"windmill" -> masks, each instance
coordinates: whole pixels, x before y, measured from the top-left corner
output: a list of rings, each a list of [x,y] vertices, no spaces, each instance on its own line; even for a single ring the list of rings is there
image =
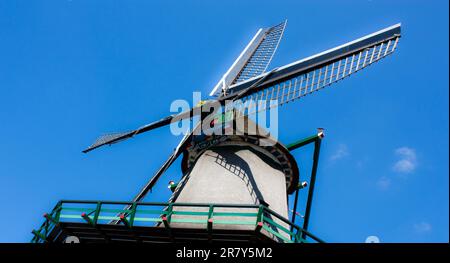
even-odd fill
[[[287,20],[272,27],[259,29],[250,42],[210,92],[210,98],[181,113],[169,115],[159,120],[130,131],[103,135],[82,152],[86,153],[103,146],[114,144],[152,130],[185,120],[191,120],[197,116],[200,120],[182,139],[168,158],[138,193],[131,202],[114,202],[109,205],[126,205],[116,215],[102,216],[100,206],[107,204],[96,202],[96,207],[80,216],[88,223],[98,228],[98,219],[110,220],[98,234],[104,237],[111,227],[132,226],[137,217],[137,207],[147,204],[141,202],[175,160],[183,154],[182,165],[183,175],[179,183],[169,185],[173,192],[169,202],[165,204],[161,218],[155,221],[160,229],[166,229],[171,242],[176,238],[175,232],[189,229],[192,237],[200,227],[194,224],[201,222],[206,224],[206,236],[210,240],[216,235],[237,237],[236,231],[256,231],[269,240],[282,241],[303,241],[308,237],[320,241],[307,231],[321,139],[323,135],[322,129],[315,135],[290,145],[285,146],[259,126],[251,117],[260,112],[265,112],[301,98],[331,85],[377,62],[393,53],[397,48],[402,26],[397,24],[339,46],[283,66],[266,71],[284,34]],[[310,180],[306,211],[300,214],[296,211],[299,190],[308,184],[299,182],[299,169],[290,151],[311,143],[315,145],[313,169]],[[226,223],[223,218],[232,219],[254,213],[256,208],[256,222],[237,224]],[[294,210],[289,210],[287,195],[295,193]],[[219,123],[213,133],[206,135],[202,129],[205,122],[209,128]],[[295,226],[295,215],[301,215],[304,222],[302,228]],[[49,239],[39,231],[35,231],[35,240]],[[223,131],[228,123],[232,124],[231,133],[224,134],[216,131]],[[75,203],[70,201],[61,201],[55,213],[59,219],[62,203]],[[50,214],[47,219],[48,224],[57,220]],[[287,220],[289,211],[292,212],[292,221]],[[286,233],[280,233],[280,229],[291,229]],[[253,127],[256,132],[250,133],[248,127]],[[219,226],[217,232],[212,231],[213,226]],[[293,235],[294,228],[298,231]]]

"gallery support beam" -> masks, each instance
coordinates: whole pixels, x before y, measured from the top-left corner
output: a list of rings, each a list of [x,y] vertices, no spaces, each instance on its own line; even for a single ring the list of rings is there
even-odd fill
[[[309,143],[314,143],[313,163],[312,167],[307,199],[304,219],[303,224],[303,229],[307,230],[309,224],[314,190],[317,172],[318,163],[319,159],[321,142],[324,136],[323,129],[319,127],[318,134],[306,138],[297,142],[287,145],[288,150],[292,151],[299,148],[311,144]],[[292,217],[292,221],[294,224],[296,215],[298,199],[298,193],[302,186],[302,185],[299,181],[295,195],[294,205]],[[306,235],[303,233],[301,238],[305,239]]]

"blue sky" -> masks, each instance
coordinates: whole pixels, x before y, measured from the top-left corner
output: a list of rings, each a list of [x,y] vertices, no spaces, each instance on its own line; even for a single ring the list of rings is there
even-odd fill
[[[8,225],[0,233],[0,242],[28,242],[31,237],[30,231],[42,223],[42,214],[52,209],[59,199],[130,200],[169,155],[179,139],[171,135],[168,127],[156,130],[123,143],[101,149],[86,155],[80,152],[103,132],[129,130],[165,116],[173,99],[192,99],[192,91],[201,91],[205,97],[258,29],[288,19],[287,28],[271,67],[280,66],[368,34],[398,22],[402,22],[402,38],[395,54],[339,83],[280,109],[280,140],[287,144],[315,133],[317,127],[326,127],[326,136],[323,142],[310,229],[313,233],[330,242],[364,242],[367,236],[376,235],[383,242],[448,242],[449,210],[449,152],[448,1],[442,1],[205,1],[107,1],[70,0],[66,1],[0,1],[0,201]],[[181,177],[179,160],[168,171],[146,201],[166,201],[169,194],[165,182]],[[307,179],[311,162],[312,148],[293,152],[300,165],[302,179]]]

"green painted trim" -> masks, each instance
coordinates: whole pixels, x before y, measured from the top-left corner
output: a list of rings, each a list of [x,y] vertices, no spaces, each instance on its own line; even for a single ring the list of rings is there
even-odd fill
[[[83,219],[89,224],[95,226],[95,224],[93,220],[87,215],[85,217],[81,216],[80,215],[81,219]]]
[[[167,215],[167,219],[168,223],[170,223],[172,218],[173,210],[173,205],[174,204],[170,203],[168,205]]]
[[[273,226],[274,226],[278,229],[280,229],[284,231],[284,232],[290,236],[294,235],[295,234],[286,228],[277,223],[271,219],[266,217],[264,217],[264,221],[268,223]]]
[[[70,215],[62,214],[61,213],[60,218],[70,218],[77,219],[81,219],[83,218],[79,215]]]
[[[266,225],[263,225],[263,229],[272,234],[276,236],[281,239],[287,243],[293,243],[293,241],[287,238],[276,232],[270,228]]]
[[[84,212],[88,213],[88,210],[90,214],[91,213],[95,211],[95,208],[77,208],[67,207],[63,207],[62,206],[61,211],[71,211]]]
[[[134,223],[136,212],[136,203],[133,203],[132,207],[131,208],[129,223],[130,223],[130,227],[132,227]]]
[[[214,225],[254,225],[261,228],[263,225],[266,231],[286,242],[306,242],[302,235],[306,235],[316,241],[323,242],[298,226],[294,225],[287,219],[268,208],[262,205],[257,206],[253,205],[233,205],[229,204],[223,205],[210,204],[207,206],[203,204],[188,204],[184,206],[178,203],[171,203],[163,205],[157,204],[154,206],[159,206],[167,211],[159,210],[136,209],[141,205],[138,203],[131,203],[131,209],[120,209],[102,208],[103,202],[94,202],[91,204],[97,204],[96,209],[89,208],[69,207],[63,207],[64,202],[59,202],[47,219],[38,230],[34,230],[31,242],[42,242],[42,239],[38,236],[47,237],[58,223],[65,219],[69,219],[62,222],[71,222],[70,219],[78,219],[72,222],[79,222],[83,223],[83,219],[94,226],[100,221],[120,220],[119,215],[109,215],[104,213],[119,213],[124,214],[127,221],[126,225],[131,228],[137,222],[141,223],[150,222],[162,222],[170,229],[170,222],[179,223],[204,224],[210,232]],[[258,209],[258,213],[252,212],[214,212],[215,208],[223,208],[223,207],[239,209],[239,208],[246,209],[251,208]],[[173,211],[174,207],[210,208],[206,211]],[[136,213],[146,214],[167,215],[167,220],[163,221],[161,217],[143,217],[136,216]],[[289,225],[292,225],[296,232],[295,234],[273,220],[276,218]],[[171,218],[172,215],[197,216],[203,217],[201,219],[193,218]],[[83,218],[78,214],[69,213],[71,212],[79,212],[84,211],[87,215]],[[240,217],[245,220],[229,220],[225,217]],[[284,232],[291,235],[291,239],[287,239],[283,236]],[[274,219],[268,218],[266,214],[274,217]],[[279,233],[272,229],[278,229]],[[217,217],[222,217],[219,221]],[[75,202],[66,202],[73,204]],[[85,202],[79,204],[86,204]],[[64,211],[68,213],[62,213]]]
[[[94,226],[96,226],[99,216],[101,210],[102,202],[97,202],[97,207],[96,205],[95,213],[93,218],[93,222]]]
[[[322,138],[317,134],[312,136],[311,136],[295,142],[293,143],[288,144],[286,147],[289,151],[292,151],[296,149],[304,146],[311,143],[316,141],[317,140]]]
[[[98,216],[97,219],[97,223],[98,221],[99,220],[120,220],[120,217],[116,216]]]
[[[214,206],[212,205],[209,206],[208,216],[208,220],[211,219],[212,215],[213,217]]]
[[[208,214],[208,212],[200,212],[192,211],[194,212],[186,211],[173,211],[172,214],[175,215],[189,215],[196,216],[200,215],[203,216],[207,216]]]
[[[45,242],[46,240],[46,236],[39,231],[33,230],[32,232],[35,236],[36,238],[40,239]]]
[[[215,220],[214,222],[215,224],[230,225],[255,225],[255,222],[257,221],[231,221],[219,220]]]
[[[260,222],[262,222],[262,219],[264,210],[264,206],[262,205],[260,205],[258,210],[257,217],[257,223]]]
[[[101,211],[103,213],[127,213],[131,212],[131,209],[116,209],[102,208]]]
[[[310,182],[306,204],[305,213],[303,223],[303,230],[306,231],[308,228],[310,216],[312,205],[314,191],[319,159],[321,144],[321,140],[316,140],[315,143],[314,151],[313,156],[313,162],[311,171]],[[307,233],[303,232],[302,237],[304,239],[306,239]]]
[[[137,209],[136,212],[136,214],[159,214],[157,215],[162,214],[167,215],[168,213],[167,211],[161,210],[141,210]]]
[[[50,222],[54,224],[58,224],[58,220],[51,215],[52,214],[47,214],[47,217],[46,217]]]
[[[207,220],[205,219],[186,219],[180,218],[179,218],[172,219],[171,223],[187,223],[202,224],[206,224],[207,222]]]
[[[229,212],[215,212],[214,211],[213,216],[231,216],[248,217],[257,217],[258,213],[245,213],[235,212],[237,213]]]
[[[137,221],[144,222],[162,222],[162,219],[160,218],[145,218],[135,217],[134,220],[136,223]]]

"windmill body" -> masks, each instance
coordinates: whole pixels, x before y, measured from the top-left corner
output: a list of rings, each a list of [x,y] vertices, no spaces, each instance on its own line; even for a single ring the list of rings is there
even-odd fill
[[[212,90],[209,99],[187,111],[170,115],[159,120],[127,132],[103,135],[83,152],[88,152],[105,145],[110,145],[152,130],[198,116],[200,120],[182,139],[167,160],[130,202],[96,201],[77,201],[61,200],[50,214],[45,214],[46,220],[39,230],[33,230],[34,237],[32,242],[60,242],[77,239],[81,242],[114,242],[125,241],[148,242],[172,242],[202,240],[223,242],[232,241],[271,242],[323,242],[308,231],[309,221],[317,172],[321,141],[324,136],[322,128],[315,134],[292,144],[284,145],[268,131],[262,128],[255,117],[259,113],[264,113],[329,86],[377,62],[393,53],[397,48],[400,37],[400,23],[358,39],[309,57],[266,72],[287,26],[285,21],[272,27],[260,29]],[[168,168],[182,155],[182,175],[177,183],[171,181],[169,187],[173,192],[167,203],[152,203],[143,201]],[[301,181],[298,163],[290,152],[308,145],[314,145],[313,163],[309,182]],[[299,191],[305,188],[308,192],[305,211],[297,212]],[[291,194],[295,194],[294,204],[290,205],[288,201]],[[203,129],[206,122],[209,134]]]
[[[259,132],[263,129],[251,120],[245,117],[244,125],[237,125],[232,135],[214,135],[206,139],[216,142],[208,147],[202,148],[194,144],[185,151],[182,162],[183,177],[168,202],[195,203],[244,204],[262,205],[288,219],[288,204],[287,195],[295,191],[299,178],[299,173],[296,161],[287,148],[269,136],[264,136],[267,132]],[[214,228],[221,229],[241,229],[250,230],[254,229],[254,224],[242,225],[232,225],[216,223]],[[229,208],[219,208],[216,212],[234,212],[257,213],[259,208],[237,209]],[[189,227],[194,228],[203,226],[187,223],[182,224],[173,224],[173,227]],[[238,216],[225,218],[220,216],[215,218],[219,222],[224,219],[239,220]],[[277,219],[272,220],[289,229],[287,224]],[[248,133],[252,125],[256,131],[253,135]],[[198,208],[197,211],[204,211],[204,208]],[[187,208],[178,208],[177,212]],[[272,237],[269,233],[264,233]]]

